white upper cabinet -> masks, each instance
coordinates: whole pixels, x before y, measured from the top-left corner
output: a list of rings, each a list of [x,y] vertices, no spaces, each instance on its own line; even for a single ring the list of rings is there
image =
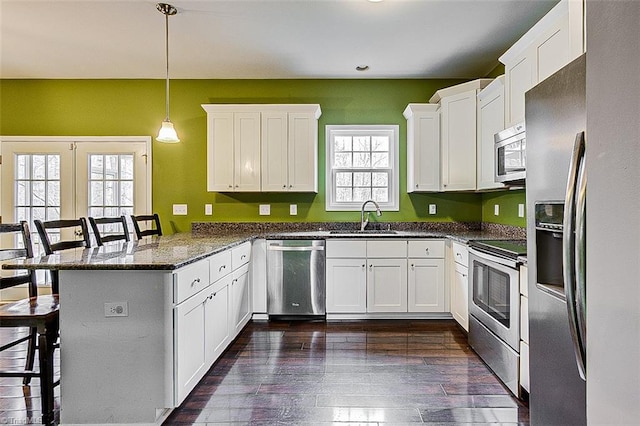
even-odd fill
[[[504,129],[504,76],[500,76],[481,91],[478,95],[477,145],[477,190],[484,190],[500,188],[504,188],[504,184],[495,182],[495,164],[494,135]]]
[[[219,192],[317,192],[318,119],[321,113],[319,105],[291,104],[255,104],[253,105],[201,105],[207,113],[208,133],[208,190]]]
[[[505,66],[505,127],[510,127],[524,121],[524,96],[525,92],[576,58],[585,51],[584,14],[584,5],[583,0],[562,0],[504,54],[499,59]]]
[[[440,116],[438,104],[409,104],[403,113],[407,121],[407,192],[422,191],[440,191]]]

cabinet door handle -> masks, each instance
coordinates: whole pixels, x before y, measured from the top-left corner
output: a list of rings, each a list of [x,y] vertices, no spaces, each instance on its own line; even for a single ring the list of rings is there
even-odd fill
[[[429,248],[427,248],[425,249],[427,256],[429,253]]]
[[[236,188],[239,188],[239,185],[235,185]]]
[[[418,188],[419,186],[419,184],[415,184],[415,187]]]
[[[286,188],[286,185],[283,185],[283,189]]]
[[[200,278],[197,278],[193,280],[191,284],[191,288],[192,287],[201,281]]]
[[[230,189],[234,187],[232,185],[228,185],[229,190]]]
[[[411,269],[414,270],[415,270],[415,265],[413,264],[411,264]]]
[[[289,185],[289,188],[293,188],[293,185]]]
[[[367,266],[364,264],[362,264],[362,268],[365,268]]]
[[[242,256],[241,254],[241,260],[245,259],[247,256],[243,254]]]
[[[226,265],[221,265],[219,269],[219,273],[220,272],[224,269],[226,269]]]

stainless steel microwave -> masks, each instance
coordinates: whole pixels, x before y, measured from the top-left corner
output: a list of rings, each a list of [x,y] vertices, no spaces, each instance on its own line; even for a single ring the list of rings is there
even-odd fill
[[[521,123],[510,128],[508,128],[494,135],[495,147],[495,181],[509,185],[524,185],[526,174],[526,151],[525,124]]]

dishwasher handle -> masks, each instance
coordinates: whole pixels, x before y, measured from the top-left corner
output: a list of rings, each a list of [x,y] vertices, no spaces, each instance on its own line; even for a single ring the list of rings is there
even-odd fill
[[[283,246],[276,244],[271,244],[268,246],[268,250],[275,251],[324,251],[324,246]]]

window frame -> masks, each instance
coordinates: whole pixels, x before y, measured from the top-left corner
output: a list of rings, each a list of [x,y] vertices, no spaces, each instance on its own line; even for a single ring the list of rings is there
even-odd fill
[[[350,170],[355,171],[376,171],[372,168],[361,169],[356,167],[334,169],[334,141],[336,136],[374,135],[389,135],[389,165],[389,178],[388,187],[389,201],[385,203],[379,203],[381,211],[399,211],[400,186],[399,177],[399,125],[325,125],[325,193],[325,211],[360,211],[363,202],[336,202],[336,175],[338,171]],[[374,206],[370,205],[368,209]]]

